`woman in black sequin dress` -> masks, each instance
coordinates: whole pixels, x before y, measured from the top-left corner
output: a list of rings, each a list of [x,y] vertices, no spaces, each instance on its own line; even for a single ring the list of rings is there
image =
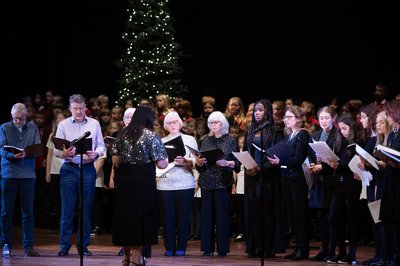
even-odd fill
[[[157,225],[156,176],[155,167],[166,168],[168,164],[168,156],[164,146],[160,138],[150,130],[153,126],[154,118],[154,113],[150,107],[146,106],[138,106],[130,124],[121,131],[112,148],[112,160],[115,167],[115,176],[114,180],[116,196],[114,216],[113,244],[124,247],[125,258],[122,265],[129,265],[129,263],[142,266],[141,255],[142,246],[157,244]]]

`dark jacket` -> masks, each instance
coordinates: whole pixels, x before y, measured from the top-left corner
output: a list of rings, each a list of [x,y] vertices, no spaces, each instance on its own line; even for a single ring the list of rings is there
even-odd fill
[[[285,178],[305,178],[302,166],[303,163],[307,157],[308,153],[309,133],[305,130],[300,130],[295,137],[291,140],[288,135],[284,140],[287,144],[293,151],[293,155],[285,160],[280,160],[281,172],[281,176]]]
[[[334,187],[334,169],[327,164],[323,162],[321,162],[322,168],[320,172],[314,176],[314,183],[310,190],[309,201],[309,207],[314,208],[329,208],[331,199],[333,195]],[[329,135],[326,141],[327,145],[333,150],[337,130],[334,126],[329,133]],[[310,142],[314,141],[319,141],[322,133],[322,128],[316,132],[314,132],[311,136]],[[311,163],[317,163],[316,155],[313,149],[309,147],[309,158]]]
[[[259,175],[253,176],[248,176],[245,172],[245,194],[248,199],[256,199],[260,197],[262,191],[264,199],[267,197],[272,197],[271,188],[272,190],[271,181],[274,179],[278,179],[280,175],[279,167],[271,164],[267,158],[266,154],[262,152],[262,161],[260,165],[261,171]],[[261,139],[262,144],[261,147],[264,151],[265,150],[279,142],[283,140],[283,131],[277,127],[268,123],[260,129]],[[245,145],[243,150],[249,152],[253,158],[255,158],[254,153],[256,152],[256,148],[252,145],[254,136],[254,131],[250,128],[247,132],[245,138]]]

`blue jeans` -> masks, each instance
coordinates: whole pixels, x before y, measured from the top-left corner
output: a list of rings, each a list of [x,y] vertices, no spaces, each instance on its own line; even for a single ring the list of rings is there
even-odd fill
[[[8,244],[11,249],[12,245],[12,220],[17,194],[19,191],[19,197],[22,216],[22,226],[23,232],[22,236],[23,246],[25,250],[33,248],[34,242],[34,206],[35,183],[36,179],[32,178],[19,179],[15,178],[3,178],[1,181],[1,201],[2,207],[1,211],[2,235],[2,240],[3,244]]]
[[[75,165],[64,163],[60,171],[60,181],[61,203],[62,208],[61,212],[60,231],[60,249],[67,250],[71,249],[71,237],[73,230],[74,215],[79,198],[80,176],[80,169],[78,165]],[[84,247],[89,245],[90,240],[91,224],[92,211],[93,205],[95,186],[96,172],[93,163],[83,165],[83,203],[82,207],[83,219],[83,243],[80,238],[80,232],[81,228],[79,226],[78,235],[78,239],[77,248],[82,242]]]

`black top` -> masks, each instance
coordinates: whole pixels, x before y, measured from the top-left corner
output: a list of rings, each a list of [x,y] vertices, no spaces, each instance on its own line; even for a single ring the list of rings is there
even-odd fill
[[[305,178],[303,170],[302,165],[306,158],[308,154],[309,140],[309,136],[308,132],[304,130],[300,130],[291,140],[289,136],[287,136],[284,141],[293,149],[293,155],[285,160],[281,159],[280,161],[281,169],[281,177],[300,178]]]
[[[233,171],[238,173],[240,170],[240,163],[232,153],[239,151],[237,141],[233,138],[226,134],[217,139],[215,136],[209,136],[204,139],[201,147],[200,152],[205,151],[216,149],[218,148],[222,150],[225,154],[224,159],[228,161],[234,161],[235,165],[234,169],[227,167],[219,167],[215,165],[209,165],[205,164],[201,167],[196,166],[200,174],[198,183],[201,188],[207,190],[213,190],[225,188],[233,184]]]
[[[253,145],[253,143],[260,147],[261,149],[265,150],[283,140],[283,131],[271,124],[266,124],[265,126],[260,128],[260,135],[256,137],[251,127],[246,134],[245,140],[245,145],[243,149],[245,151],[247,150],[261,168],[261,172],[255,176],[251,176],[245,175],[245,196],[251,200],[261,198],[266,199],[273,196],[272,190],[271,182],[278,179],[280,175],[279,166],[272,165],[266,156],[265,152],[261,152],[261,157],[259,152]]]

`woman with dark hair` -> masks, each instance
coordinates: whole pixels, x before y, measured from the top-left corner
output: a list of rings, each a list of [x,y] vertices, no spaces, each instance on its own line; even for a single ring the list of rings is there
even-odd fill
[[[247,150],[255,160],[258,166],[253,169],[246,169],[245,174],[245,197],[246,219],[245,223],[246,229],[246,251],[249,257],[275,257],[274,244],[274,238],[275,224],[282,224],[283,218],[279,219],[281,223],[276,223],[276,218],[283,215],[283,210],[280,187],[279,174],[279,168],[270,163],[265,153],[261,151],[266,149],[274,145],[283,139],[283,132],[274,125],[272,106],[269,100],[262,100],[256,101],[252,116],[253,117],[250,125],[245,137],[245,144],[243,150]],[[283,225],[281,226],[282,236],[284,233]]]
[[[358,238],[359,224],[359,201],[361,190],[361,183],[354,178],[354,174],[348,166],[350,161],[355,154],[355,150],[348,148],[348,145],[356,143],[363,148],[366,142],[365,132],[354,114],[346,112],[340,115],[338,119],[338,130],[333,150],[341,160],[337,161],[329,161],[328,163],[334,170],[334,175],[335,185],[333,195],[331,202],[329,220],[331,224],[334,236],[340,253],[334,258],[328,259],[327,263],[351,264],[356,263],[356,251]],[[346,231],[346,221],[349,228],[349,251],[347,252],[345,247]]]
[[[122,129],[112,148],[112,160],[115,167],[115,175],[114,182],[116,195],[114,217],[113,244],[124,247],[125,258],[122,265],[127,266],[131,264],[136,265],[143,265],[143,259],[141,255],[142,247],[157,244],[157,227],[156,174],[155,167],[162,168],[166,168],[168,164],[168,156],[164,146],[161,140],[152,130],[155,115],[153,111],[149,106],[138,106],[132,119],[128,126]]]

